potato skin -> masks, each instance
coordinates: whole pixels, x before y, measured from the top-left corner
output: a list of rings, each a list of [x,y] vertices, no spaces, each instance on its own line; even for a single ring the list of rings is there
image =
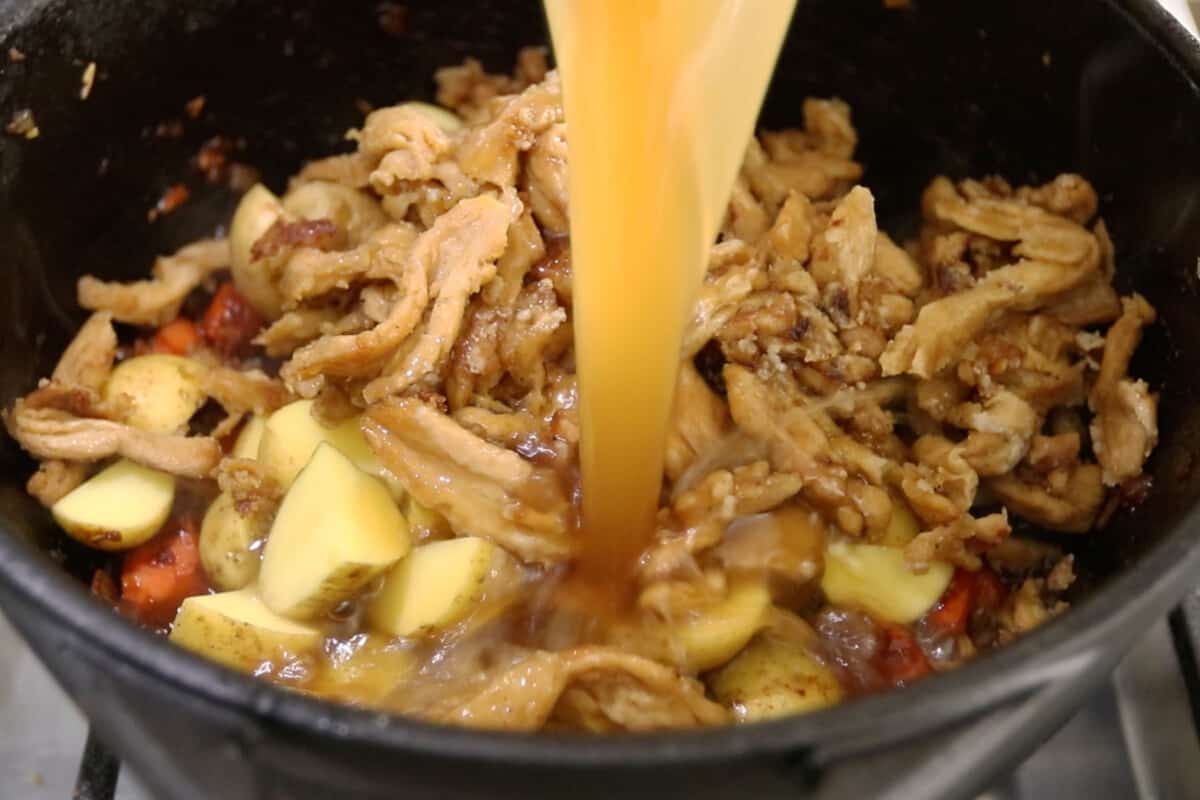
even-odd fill
[[[175,495],[175,480],[172,476],[126,460],[118,460],[60,499],[51,509],[54,519],[68,535],[86,546],[105,551],[124,551],[137,547],[152,538],[166,521],[170,513]]]
[[[709,685],[718,701],[730,707],[739,722],[749,722],[811,712],[837,704],[844,697],[844,691],[834,674],[811,654],[803,644],[766,633],[756,639],[728,664],[709,677]]]
[[[274,519],[264,549],[258,585],[262,602],[276,614],[299,620],[316,619],[351,597],[406,556],[412,546],[408,526],[384,483],[356,467],[353,461],[328,442],[321,442],[291,485]]]
[[[491,584],[504,580],[504,574],[514,572],[516,567],[511,558],[495,544],[478,537],[461,538],[435,541],[416,548],[389,572],[381,588],[368,607],[367,618],[375,629],[393,636],[405,637],[426,635],[453,625],[475,610]]]
[[[266,320],[276,320],[282,312],[282,298],[271,281],[271,269],[265,258],[255,260],[252,255],[253,244],[274,224],[285,216],[285,211],[278,198],[263,185],[257,183],[243,196],[230,225],[231,270],[236,288]]]
[[[232,495],[225,491],[213,501],[206,512],[201,528],[199,539],[199,551],[201,563],[208,578],[215,588],[224,591],[241,589],[251,584],[257,576],[261,565],[259,541],[264,532],[253,518],[247,518],[238,513]]]
[[[127,422],[135,428],[161,433],[174,433],[184,429],[190,419],[207,398],[202,385],[205,368],[196,361],[176,355],[154,353],[130,358],[116,366],[105,385],[103,394],[106,400],[128,406]]]
[[[279,617],[265,607],[252,588],[237,591],[189,597],[181,605],[170,634],[170,640],[187,649],[238,670],[251,673],[267,661],[282,662],[311,651],[320,645],[322,634],[320,628]]]

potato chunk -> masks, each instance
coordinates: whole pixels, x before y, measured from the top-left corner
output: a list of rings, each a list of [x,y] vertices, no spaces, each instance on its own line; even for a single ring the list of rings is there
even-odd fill
[[[274,521],[264,550],[259,582],[262,599],[274,612],[296,619],[310,619],[328,611],[351,596],[406,555],[411,547],[408,526],[384,484],[359,470],[335,447],[322,441],[289,490]]]
[[[125,460],[119,460],[83,483],[54,504],[51,510],[56,521],[71,537],[90,547],[110,551],[126,550],[138,546],[152,537],[165,522],[171,511],[175,492],[175,480],[171,475]]]
[[[390,475],[368,445],[361,431],[357,415],[330,428],[325,427],[311,414],[313,400],[298,400],[281,408],[268,417],[258,451],[258,459],[284,488],[289,487],[321,443],[328,443],[349,459],[361,470],[386,480]]]
[[[232,495],[228,492],[223,492],[211,503],[203,519],[199,537],[199,555],[206,575],[215,588],[222,590],[235,590],[243,588],[253,582],[259,571],[260,561],[257,542],[263,533],[254,519],[238,514]]]
[[[273,613],[252,589],[189,597],[183,601],[175,620],[169,638],[180,646],[238,670],[252,672],[265,662],[282,662],[317,648],[322,640],[321,631],[315,626],[299,623]]]
[[[953,567],[944,563],[933,563],[924,574],[915,574],[910,570],[902,550],[890,547],[838,541],[830,544],[826,551],[825,570],[821,583],[822,590],[832,603],[861,609],[880,619],[901,624],[911,623],[926,613],[943,595],[953,575]]]
[[[809,712],[837,704],[843,697],[844,691],[833,673],[816,659],[801,643],[773,636],[768,633],[755,640],[730,662],[710,677],[709,685],[717,700],[731,709],[738,722],[749,722]]]
[[[907,502],[901,497],[894,494],[892,498],[892,514],[887,528],[878,544],[902,549],[920,533],[920,524]]]
[[[273,224],[285,216],[285,211],[278,198],[262,184],[257,184],[249,189],[241,200],[230,225],[231,270],[236,288],[265,319],[276,320],[282,312],[282,298],[274,286],[272,273],[274,268],[270,258],[253,259],[252,247]]]
[[[105,399],[114,403],[126,404],[128,423],[134,427],[160,433],[174,433],[180,431],[205,401],[206,395],[202,387],[204,367],[195,361],[180,356],[165,354],[149,354],[130,358],[117,365],[106,382],[103,393]]]
[[[453,536],[453,532],[448,522],[443,515],[423,505],[410,494],[406,494],[401,505],[405,517],[414,536],[420,541],[427,539],[445,539]]]
[[[502,579],[501,572],[511,572],[515,566],[510,556],[489,541],[478,537],[465,537],[428,543],[415,548],[409,556],[394,568],[368,609],[368,621],[377,630],[397,636],[419,635],[446,628],[467,616],[483,597],[489,585]]]
[[[233,458],[257,459],[262,439],[266,426],[266,418],[258,415],[253,415],[244,425],[238,436],[231,454]]]
[[[673,629],[671,637],[675,645],[682,648],[686,667],[698,673],[721,665],[734,657],[767,622],[767,611],[771,603],[770,593],[763,582],[756,580],[741,580],[732,583],[724,599],[715,605],[702,610]]]

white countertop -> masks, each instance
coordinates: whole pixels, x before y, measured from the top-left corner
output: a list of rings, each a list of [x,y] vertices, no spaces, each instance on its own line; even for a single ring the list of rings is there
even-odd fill
[[[1194,2],[1189,4],[1188,0],[1159,0],[1160,4],[1162,5],[1179,19],[1181,23],[1195,34],[1197,30],[1194,13],[1195,9],[1200,8],[1200,2]]]

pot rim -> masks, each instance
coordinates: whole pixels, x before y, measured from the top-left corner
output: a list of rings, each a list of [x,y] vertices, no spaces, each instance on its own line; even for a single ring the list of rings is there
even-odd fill
[[[841,755],[915,735],[1020,698],[1051,682],[1069,680],[1110,652],[1114,641],[1126,642],[1147,622],[1163,613],[1200,571],[1200,503],[1185,514],[1170,534],[1139,560],[1064,615],[986,657],[907,688],[861,698],[808,715],[762,723],[685,732],[614,735],[524,734],[441,726],[391,714],[314,699],[220,667],[116,616],[0,519],[0,581],[101,658],[113,658],[163,684],[230,711],[252,716],[259,722],[349,744],[371,745],[434,757],[525,766],[564,767],[643,766],[728,762],[750,755],[815,751]],[[1158,47],[1188,83],[1200,104],[1200,43],[1154,0],[1104,0]]]

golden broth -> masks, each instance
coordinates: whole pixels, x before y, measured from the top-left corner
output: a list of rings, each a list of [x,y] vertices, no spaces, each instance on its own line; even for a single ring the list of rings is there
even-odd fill
[[[664,447],[684,328],[794,7],[794,0],[545,0],[563,86],[569,141],[569,190],[576,355],[581,394],[582,548],[579,570],[593,586],[622,586],[650,537],[661,486]]]

